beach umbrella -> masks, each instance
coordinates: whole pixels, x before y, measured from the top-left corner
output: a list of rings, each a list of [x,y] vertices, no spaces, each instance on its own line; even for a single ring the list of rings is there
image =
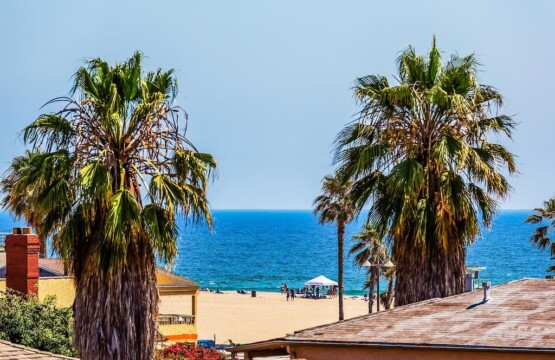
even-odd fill
[[[306,286],[321,286],[319,287],[328,286],[337,286],[338,284],[337,282],[333,281],[322,275],[319,276],[306,282],[305,283]]]

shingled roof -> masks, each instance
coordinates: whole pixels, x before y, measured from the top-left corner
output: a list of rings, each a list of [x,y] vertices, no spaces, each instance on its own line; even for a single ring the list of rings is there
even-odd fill
[[[7,360],[31,359],[38,360],[49,360],[72,359],[76,358],[72,358],[41,351],[23,346],[14,344],[10,342],[6,341],[0,340],[0,359]]]
[[[491,288],[491,299],[483,303],[483,292],[477,291],[441,299],[435,299],[396,308],[391,310],[300,331],[285,339],[291,341],[317,341],[365,344],[383,344],[443,346],[482,348],[527,349],[539,349],[555,351],[555,281],[540,279],[522,279]]]
[[[299,331],[286,337],[237,347],[232,351],[237,352],[297,344],[331,346],[421,348],[540,352],[545,353],[555,353],[555,280],[537,279],[523,279],[490,288],[490,301],[483,301],[483,291],[475,291],[446,298],[429,300],[351,319]]]

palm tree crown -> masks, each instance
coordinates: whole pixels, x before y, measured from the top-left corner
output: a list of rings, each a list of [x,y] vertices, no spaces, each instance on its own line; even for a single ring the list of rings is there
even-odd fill
[[[323,181],[322,192],[314,201],[314,215],[318,216],[318,220],[320,224],[333,223],[337,224],[337,240],[338,262],[338,288],[339,310],[339,320],[344,320],[343,297],[344,244],[344,240],[346,224],[350,223],[353,219],[354,215],[353,203],[349,197],[350,187],[350,183],[342,181],[337,173],[335,176],[326,176]]]
[[[354,255],[353,261],[357,267],[363,267],[365,262],[368,261],[372,264],[385,264],[389,259],[389,250],[382,238],[374,228],[367,224],[366,224],[360,233],[353,236],[352,240],[353,244],[349,251],[349,255]],[[369,312],[372,312],[374,290],[379,272],[378,267],[368,267],[367,270],[368,278],[364,288],[369,288]]]
[[[40,116],[23,131],[24,141],[31,146],[31,164],[20,179],[18,189],[33,188],[32,205],[36,214],[41,217],[39,233],[51,235],[54,250],[58,252],[73,272],[76,285],[75,322],[75,344],[81,359],[151,359],[153,350],[158,301],[155,279],[155,256],[170,265],[176,256],[177,216],[180,212],[193,221],[204,219],[211,224],[206,192],[209,176],[217,164],[211,155],[199,152],[185,136],[184,112],[174,104],[178,86],[171,70],[142,73],[142,55],[137,53],[127,61],[111,66],[100,59],[94,59],[77,71],[71,96],[53,99],[48,105],[60,105],[60,110]]]
[[[353,183],[351,194],[359,211],[365,206],[369,206],[368,220],[377,231],[385,233],[392,246],[392,252],[396,265],[396,304],[401,305],[430,298],[452,295],[463,291],[465,247],[473,242],[480,232],[479,215],[486,226],[490,225],[498,206],[497,199],[506,197],[512,188],[500,170],[505,166],[510,174],[517,172],[513,156],[505,147],[490,141],[491,135],[501,134],[510,138],[515,124],[511,118],[498,112],[502,104],[502,95],[491,86],[480,84],[476,76],[478,64],[474,55],[462,56],[454,55],[444,63],[434,40],[431,49],[426,56],[418,55],[410,45],[398,58],[398,84],[391,84],[385,76],[371,75],[358,79],[354,90],[356,99],[362,107],[359,119],[345,127],[336,140],[336,162],[340,171]]]
[[[550,253],[551,259],[555,261],[555,242],[552,241],[549,235],[555,227],[555,197],[549,200],[544,202],[544,207],[534,209],[535,213],[529,216],[525,221],[526,223],[537,224],[541,224],[536,229],[530,240],[532,245],[536,246],[542,250],[548,248]],[[546,270],[550,272],[555,272],[555,265],[552,265]],[[549,224],[544,222],[549,221]]]
[[[32,171],[33,159],[35,155],[39,155],[41,152],[33,153],[27,150],[25,155],[15,157],[0,182],[0,190],[4,195],[2,202],[3,208],[9,211],[18,219],[24,219],[31,226],[36,229],[42,227],[41,220],[43,216],[37,212],[33,205],[37,195],[45,184],[40,184],[40,181],[35,182],[35,187],[30,187],[26,186],[27,178]],[[40,257],[46,257],[46,234],[39,233],[40,253]]]
[[[352,221],[354,214],[353,204],[348,196],[350,189],[350,184],[343,184],[338,176],[329,176],[324,177],[322,188],[322,194],[315,198],[314,203],[314,214],[318,216],[318,220],[320,224],[344,222],[345,223]]]

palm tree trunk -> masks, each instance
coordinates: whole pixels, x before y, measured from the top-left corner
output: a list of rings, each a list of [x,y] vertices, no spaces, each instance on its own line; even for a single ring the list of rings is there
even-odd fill
[[[369,295],[369,313],[373,313],[373,304],[374,300],[373,300],[375,292],[374,290],[374,286],[376,282],[376,275],[375,268],[371,266],[370,271],[370,285],[369,290],[370,288]]]
[[[393,281],[391,278],[388,283],[387,290],[387,302],[385,302],[383,303],[384,307],[385,310],[390,309],[392,304],[393,288]]]
[[[39,235],[38,234],[39,239],[39,243],[40,247],[39,252],[39,257],[41,258],[45,258],[47,257],[46,240],[43,236]]]
[[[99,276],[98,264],[94,259],[88,258],[81,274],[76,279],[75,319],[74,324],[74,344],[80,359],[85,360],[125,360],[129,359],[146,360],[152,360],[156,336],[156,325],[158,310],[158,295],[156,284],[154,258],[150,249],[139,251],[140,245],[135,246],[128,246],[128,262],[125,266],[121,266],[109,275]]]
[[[400,306],[433,298],[440,298],[459,294],[464,291],[465,253],[464,245],[452,241],[452,246],[446,251],[442,251],[428,244],[426,251],[422,251],[422,247],[416,244],[405,245],[401,250],[398,246],[394,248],[394,259],[396,266],[395,305]]]
[[[343,282],[344,260],[344,244],[345,226],[345,222],[339,219],[338,224],[338,287],[339,309],[339,319],[340,321],[344,320],[344,311],[343,296],[344,286]]]

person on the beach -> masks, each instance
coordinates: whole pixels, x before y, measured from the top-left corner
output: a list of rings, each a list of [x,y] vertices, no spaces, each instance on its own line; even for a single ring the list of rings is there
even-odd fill
[[[317,285],[316,290],[316,299],[319,299],[320,295],[320,289]]]
[[[294,301],[295,297],[295,290],[293,287],[291,290],[291,301]]]
[[[290,294],[287,290],[286,292],[286,301],[289,301],[290,295]]]

